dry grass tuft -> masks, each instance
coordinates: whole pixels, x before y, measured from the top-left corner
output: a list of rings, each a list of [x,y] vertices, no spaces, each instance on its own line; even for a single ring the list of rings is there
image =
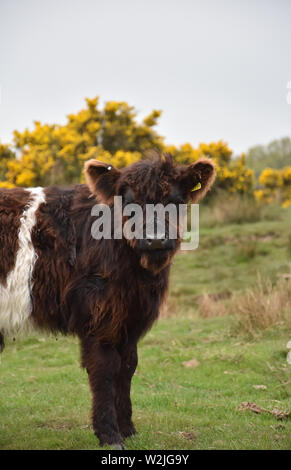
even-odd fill
[[[264,281],[259,277],[255,286],[232,296],[220,297],[216,297],[212,294],[205,294],[197,299],[200,315],[204,318],[209,318],[231,314],[238,315],[237,332],[253,336],[257,336],[258,332],[272,326],[286,323],[291,326],[291,278],[283,276],[274,286],[269,280]]]
[[[209,294],[203,294],[199,300],[199,311],[202,317],[205,318],[210,318],[218,316],[222,316],[227,314],[229,313],[227,308],[224,302],[220,300],[217,300],[214,298]]]
[[[291,284],[290,280],[280,280],[277,284],[273,285],[270,281],[263,281],[260,277],[255,287],[247,289],[244,293],[234,296],[231,307],[232,312],[238,315],[239,319],[239,330],[252,336],[256,336],[257,332],[277,324],[282,324],[287,321],[291,320],[287,312],[288,309],[291,308]]]
[[[201,226],[212,226],[230,224],[237,224],[252,223],[264,220],[280,220],[282,208],[274,206],[266,206],[260,203],[250,196],[246,195],[233,195],[230,200],[229,195],[221,191],[216,197],[214,202],[207,207],[203,208],[201,212]]]
[[[175,316],[178,314],[178,310],[177,303],[176,299],[169,297],[163,304],[161,307],[159,316],[162,318],[170,318]]]
[[[227,204],[225,200],[221,199],[215,204],[213,212],[213,216],[217,222],[221,224],[230,223],[237,223],[239,224],[247,222],[255,222],[261,220],[263,217],[263,207],[255,201],[246,196],[242,197],[234,196],[232,200],[228,201]]]

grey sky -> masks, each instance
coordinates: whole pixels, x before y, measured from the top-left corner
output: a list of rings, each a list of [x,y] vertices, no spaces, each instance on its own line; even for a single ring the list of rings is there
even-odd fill
[[[142,117],[154,108],[164,110],[158,129],[168,143],[180,144],[188,141],[195,145],[202,141],[225,139],[237,153],[257,143],[267,143],[274,138],[291,135],[291,105],[287,105],[287,82],[291,80],[291,1],[287,0],[62,0],[0,0],[0,80],[2,95],[0,107],[0,139],[6,143],[10,140],[14,129],[22,130],[26,127],[32,127],[33,120],[62,123],[67,113],[76,112],[84,106],[84,98],[99,95],[102,102],[109,100],[124,100],[135,106]]]

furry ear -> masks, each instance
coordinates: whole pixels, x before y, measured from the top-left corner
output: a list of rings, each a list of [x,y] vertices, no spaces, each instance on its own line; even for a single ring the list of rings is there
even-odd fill
[[[190,200],[195,203],[199,200],[204,197],[211,187],[215,179],[216,174],[215,171],[215,165],[213,161],[209,159],[201,159],[196,162],[188,166],[180,167],[180,173],[179,182],[181,189],[185,195],[187,200]]]
[[[108,202],[108,201],[115,193],[115,186],[118,179],[120,175],[120,171],[111,165],[97,160],[92,159],[85,162],[84,169],[85,176],[86,182],[89,188],[91,193],[95,195],[104,202]]]

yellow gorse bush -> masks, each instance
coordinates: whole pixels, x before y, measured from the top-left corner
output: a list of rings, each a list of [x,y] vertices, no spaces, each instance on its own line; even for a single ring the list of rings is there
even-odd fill
[[[185,164],[189,164],[202,157],[212,158],[216,164],[217,178],[216,187],[225,190],[230,193],[239,193],[243,194],[252,192],[254,181],[253,171],[246,166],[244,154],[237,158],[232,158],[232,151],[224,141],[220,140],[220,141],[208,144],[204,143],[200,143],[198,148],[194,148],[188,143],[181,145],[180,147],[170,146],[165,147],[165,151],[171,152],[177,163]]]
[[[263,201],[267,203],[271,203],[276,202],[282,204],[283,207],[287,207],[291,205],[291,166],[288,166],[281,169],[277,169],[269,168],[264,169],[260,175],[259,182],[262,188],[254,192],[257,200]]]
[[[12,145],[14,152],[6,145],[0,145],[0,180],[4,186],[6,184],[26,187],[39,185],[44,186],[52,184],[69,184],[79,182],[82,178],[82,172],[84,161],[91,158],[95,158],[110,162],[118,167],[124,166],[134,162],[141,158],[144,151],[150,148],[162,150],[163,140],[153,128],[156,124],[161,112],[155,110],[140,123],[136,122],[136,114],[133,107],[124,102],[107,102],[102,110],[98,110],[98,97],[91,99],[86,99],[86,108],[81,110],[77,113],[68,115],[66,125],[54,125],[42,124],[35,120],[33,130],[25,129],[22,133],[15,130]]]
[[[164,138],[159,135],[155,129],[162,111],[154,110],[140,122],[137,121],[135,108],[125,102],[109,101],[100,110],[98,97],[91,99],[86,98],[86,107],[75,114],[69,114],[64,125],[53,124],[49,125],[35,121],[33,130],[26,129],[22,132],[15,131],[11,148],[7,145],[0,144],[0,178],[1,186],[46,186],[52,184],[72,184],[83,180],[82,170],[84,162],[88,159],[93,158],[102,160],[120,168],[135,162],[144,157],[148,148],[166,152],[171,152],[177,164],[189,164],[202,157],[207,157],[215,160],[217,171],[217,178],[216,187],[227,191],[231,194],[236,193],[252,193],[254,180],[253,173],[246,165],[244,154],[238,158],[232,158],[232,151],[224,141],[212,142],[210,144],[202,143],[195,149],[189,142],[178,147],[165,145]]]

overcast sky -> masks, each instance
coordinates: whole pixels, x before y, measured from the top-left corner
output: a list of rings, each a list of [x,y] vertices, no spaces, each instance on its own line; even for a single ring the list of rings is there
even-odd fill
[[[226,140],[237,154],[253,145],[291,134],[291,104],[287,104],[287,84],[291,79],[291,1],[287,0],[51,0],[0,0],[0,79],[1,91],[0,114],[0,140],[10,142],[13,129],[31,128],[33,121],[64,123],[66,114],[78,111],[84,104],[84,98],[99,95],[102,102],[109,100],[124,100],[136,107],[142,117],[154,108],[164,110],[158,129],[167,142],[177,144],[189,142],[195,145],[202,141],[207,142],[220,139]]]

